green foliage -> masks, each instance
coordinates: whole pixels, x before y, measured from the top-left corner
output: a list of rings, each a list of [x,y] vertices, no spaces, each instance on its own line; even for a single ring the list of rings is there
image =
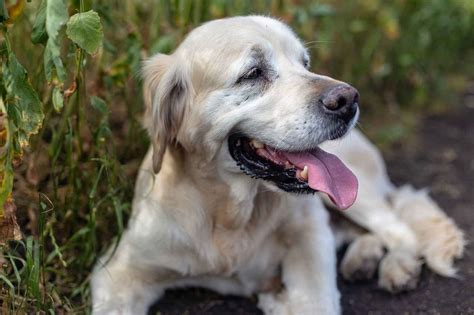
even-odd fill
[[[313,51],[314,68],[331,75],[338,74],[339,78],[352,83],[360,90],[364,107],[376,113],[381,106],[395,113],[400,107],[425,109],[445,103],[449,94],[446,88],[457,71],[465,74],[469,73],[465,68],[468,64],[467,60],[459,59],[459,54],[472,60],[474,31],[473,11],[468,11],[456,1],[435,0],[431,1],[392,1],[366,0],[364,1],[329,1],[323,6],[329,6],[332,10],[322,10],[328,15],[321,15],[320,4],[312,5],[313,10],[305,11],[297,11],[297,21],[302,24],[301,30],[305,37],[317,41]],[[317,16],[310,15],[318,12]]]
[[[68,14],[67,9],[66,0],[46,0],[45,17],[45,26],[49,39],[53,41],[57,41],[59,34],[59,32],[62,27],[68,20]]]
[[[92,11],[82,13],[78,13],[72,16],[69,20],[67,24],[67,28],[66,32],[68,37],[80,47],[90,54],[94,53],[98,50],[102,43],[103,35],[102,27],[99,16],[96,12]]]
[[[35,21],[32,30],[31,35],[31,39],[34,44],[38,44],[40,43],[45,44],[48,39],[48,35],[46,29],[46,7],[47,1],[41,1],[41,3],[38,9]]]
[[[4,71],[3,77],[6,83],[5,88],[8,96],[6,105],[8,118],[14,125],[13,136],[16,141],[14,145],[21,154],[20,150],[28,145],[28,141],[31,135],[38,133],[44,117],[40,100],[37,93],[28,81],[27,73],[23,66],[19,63],[14,54],[11,51],[8,55],[8,66],[3,67]]]
[[[2,120],[0,127],[1,132],[2,151],[0,154],[0,176],[2,185],[0,189],[0,219],[3,219],[4,213],[4,205],[12,190],[13,180],[13,173],[12,164],[15,156],[22,156],[23,150],[28,144],[29,137],[38,132],[44,117],[41,107],[41,103],[37,93],[29,83],[26,70],[18,61],[11,49],[10,41],[6,30],[4,30],[5,46],[2,52],[2,72],[0,84],[2,93],[1,92],[2,105],[0,109]]]
[[[474,74],[474,6],[470,0],[394,0],[333,0],[317,1],[268,0],[263,1],[189,0],[123,0],[44,0],[27,2],[22,15],[8,2],[0,1],[0,17],[4,39],[0,40],[1,67],[0,86],[0,157],[0,201],[9,200],[15,176],[14,196],[25,241],[11,242],[4,250],[6,266],[0,276],[5,289],[2,293],[3,309],[23,313],[43,312],[54,313],[85,313],[90,307],[88,275],[96,259],[122,232],[129,214],[135,176],[148,145],[146,133],[141,127],[142,103],[140,73],[141,60],[155,52],[170,53],[192,28],[210,19],[255,13],[277,16],[292,26],[305,42],[312,56],[312,70],[353,84],[361,91],[363,126],[366,131],[375,130],[382,140],[391,141],[407,132],[406,122],[417,122],[413,112],[430,110],[453,103],[454,96]],[[368,119],[370,111],[378,115]]]
[[[61,90],[58,86],[56,86],[53,88],[52,95],[52,102],[54,109],[58,112],[60,112],[64,105],[64,97]]]
[[[109,110],[105,101],[102,99],[96,96],[92,96],[94,97],[91,97],[91,104],[93,108],[99,112],[104,115],[107,115],[109,112]]]
[[[58,262],[63,268],[69,265],[82,268],[91,265],[97,252],[94,215],[88,216],[87,223],[75,232],[69,223],[81,221],[79,209],[85,206],[88,211],[95,211],[99,204],[111,205],[113,216],[123,217],[121,212],[128,204],[122,195],[122,188],[117,185],[118,180],[115,161],[111,160],[108,152],[113,149],[105,140],[111,136],[108,127],[108,110],[105,101],[100,101],[100,112],[96,113],[98,129],[92,129],[85,120],[85,109],[88,96],[85,84],[84,51],[93,52],[99,48],[102,38],[102,28],[98,14],[92,11],[69,17],[67,1],[45,0],[39,6],[30,34],[33,43],[44,44],[43,59],[43,71],[46,81],[37,72],[33,76],[36,80],[34,88],[25,69],[18,61],[14,50],[22,54],[22,49],[16,49],[10,44],[9,34],[19,29],[16,24],[2,25],[5,40],[2,51],[1,91],[0,144],[0,177],[1,181],[0,200],[5,209],[0,228],[0,241],[3,245],[9,239],[18,239],[18,231],[9,232],[16,226],[13,200],[11,194],[13,182],[14,164],[18,166],[22,156],[25,164],[34,163],[37,156],[48,164],[46,174],[50,180],[44,190],[52,199],[42,194],[39,201],[25,198],[29,190],[15,189],[15,200],[20,204],[25,200],[25,206],[37,208],[39,215],[35,217],[32,230],[26,242],[11,243],[7,254],[13,263],[3,272],[11,273],[13,282],[2,274],[2,278],[11,289],[3,299],[3,310],[17,311],[20,306],[22,312],[36,310],[50,311],[69,308],[68,298],[64,296],[64,302],[56,303],[59,296],[54,283],[44,282],[52,275],[75,278],[70,283],[82,283],[84,272],[78,279],[75,272],[70,276],[64,269],[57,274],[55,270],[50,268]],[[93,148],[86,147],[82,139],[84,133],[93,134],[97,140],[93,144]],[[36,175],[22,177],[21,171],[15,170],[19,177],[18,181],[30,185],[36,181]],[[73,197],[73,191],[80,191],[84,187],[92,187],[93,193],[85,194],[86,199]],[[70,256],[63,256],[64,249],[69,253],[77,251],[78,245],[85,259],[75,259]],[[46,115],[45,127],[42,131],[41,138],[31,143],[30,136],[39,132]],[[62,31],[67,21],[72,41],[68,41]],[[51,213],[55,207],[74,209],[72,217],[69,211]],[[86,288],[84,283],[68,293],[73,296]],[[46,99],[45,116],[37,91]],[[63,232],[58,243],[54,227]],[[25,158],[23,150],[29,146],[31,147]],[[93,107],[101,99],[93,97]],[[105,181],[108,193],[102,194]],[[41,64],[38,54],[36,67]],[[31,46],[29,52],[39,51]],[[82,0],[79,9],[83,10]],[[65,192],[59,197],[61,189]],[[64,48],[71,51],[66,54]],[[25,61],[31,61],[31,55]],[[83,165],[87,166],[81,171]]]
[[[0,23],[4,23],[7,19],[8,21],[9,15],[4,1],[0,1]]]
[[[49,83],[56,79],[62,84],[66,78],[66,74],[60,55],[60,36],[59,32],[68,20],[68,15],[66,3],[66,0],[44,0],[46,3],[44,18],[44,22],[47,36],[48,36],[44,53],[44,64],[46,77]],[[37,19],[42,18],[41,9],[40,10]]]

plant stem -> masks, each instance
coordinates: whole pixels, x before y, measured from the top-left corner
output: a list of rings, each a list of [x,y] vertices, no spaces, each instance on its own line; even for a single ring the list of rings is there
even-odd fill
[[[78,48],[78,54],[76,68],[76,83],[77,87],[76,96],[76,128],[78,144],[77,146],[78,154],[80,158],[82,150],[82,146],[81,127],[83,119],[83,101],[86,95],[85,83],[84,78],[84,72],[82,67],[84,59],[84,52],[82,48]]]

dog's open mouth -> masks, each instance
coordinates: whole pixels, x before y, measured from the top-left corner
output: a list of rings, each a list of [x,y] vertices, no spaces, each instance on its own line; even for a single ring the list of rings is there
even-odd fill
[[[229,136],[229,152],[244,173],[252,177],[272,181],[280,188],[288,192],[303,193],[312,193],[319,191],[326,193],[339,209],[346,209],[353,204],[357,196],[358,184],[357,178],[344,164],[339,158],[319,148],[307,151],[295,152],[278,151],[260,142],[238,134]]]

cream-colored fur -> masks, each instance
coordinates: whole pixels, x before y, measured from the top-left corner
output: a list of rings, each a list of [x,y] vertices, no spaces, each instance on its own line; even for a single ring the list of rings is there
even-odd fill
[[[284,192],[271,183],[251,178],[241,172],[228,152],[227,137],[237,128],[274,147],[284,150],[304,150],[312,148],[328,138],[326,127],[318,117],[312,117],[307,103],[314,92],[338,81],[311,73],[304,66],[308,55],[301,43],[287,26],[271,18],[253,16],[226,19],[207,23],[193,31],[171,56],[156,55],[144,63],[146,115],[145,123],[150,133],[152,146],[144,160],[137,178],[132,216],[116,250],[110,250],[98,263],[92,276],[93,313],[98,314],[144,314],[150,305],[162,295],[165,289],[192,285],[206,287],[224,294],[259,295],[259,307],[267,314],[340,314],[339,293],[336,284],[336,244],[323,201],[318,195],[297,195]],[[434,270],[444,274],[452,274],[452,259],[462,254],[463,242],[461,231],[425,196],[420,199],[416,191],[410,194],[395,188],[388,180],[380,153],[355,129],[345,139],[323,144],[325,149],[333,152],[346,162],[360,180],[359,198],[353,206],[343,214],[369,231],[346,255],[343,273],[349,278],[363,267],[368,256],[376,268],[378,260],[382,259],[380,285],[395,292],[408,287],[416,280],[420,259],[424,256]],[[271,65],[268,84],[243,86],[235,84],[244,69],[260,58]],[[414,220],[406,210],[414,202],[431,221],[425,226],[422,216]],[[430,243],[427,235],[436,229],[448,229],[453,237],[438,237],[435,243]],[[271,286],[280,277],[284,288]],[[382,245],[388,249],[388,255],[382,258]],[[377,244],[377,251],[370,253],[371,244]],[[358,233],[352,233],[349,238],[357,237]]]
[[[441,275],[446,276],[456,276],[456,271],[453,267],[453,258],[462,258],[465,244],[463,233],[457,227],[453,220],[448,217],[428,195],[425,190],[417,191],[408,185],[402,187],[391,194],[391,202],[395,213],[410,226],[417,236],[421,256],[425,258],[427,264],[432,270]]]
[[[354,130],[343,139],[326,143],[321,146],[339,157],[355,172],[360,184],[358,197],[354,205],[342,214],[372,233],[371,240],[373,247],[376,237],[388,250],[388,254],[382,258],[379,254],[379,245],[374,245],[378,248],[368,249],[360,244],[366,236],[359,236],[347,252],[341,265],[341,271],[344,278],[351,280],[370,277],[373,273],[372,267],[381,259],[379,271],[379,286],[394,293],[415,288],[419,276],[421,263],[424,259],[433,271],[443,276],[454,276],[453,260],[462,256],[465,244],[464,235],[428,195],[425,190],[417,191],[410,186],[395,187],[388,178],[383,160],[378,150],[358,130]],[[354,238],[353,233],[350,238]]]

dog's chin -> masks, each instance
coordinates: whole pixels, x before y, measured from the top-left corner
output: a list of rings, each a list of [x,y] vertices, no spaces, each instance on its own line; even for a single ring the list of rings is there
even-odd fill
[[[302,170],[288,162],[286,163],[282,161],[272,158],[268,152],[271,148],[262,143],[252,139],[240,133],[229,135],[228,143],[230,156],[235,160],[241,171],[252,178],[261,179],[272,182],[279,188],[285,191],[295,193],[312,193],[317,192],[310,187],[301,174]]]

